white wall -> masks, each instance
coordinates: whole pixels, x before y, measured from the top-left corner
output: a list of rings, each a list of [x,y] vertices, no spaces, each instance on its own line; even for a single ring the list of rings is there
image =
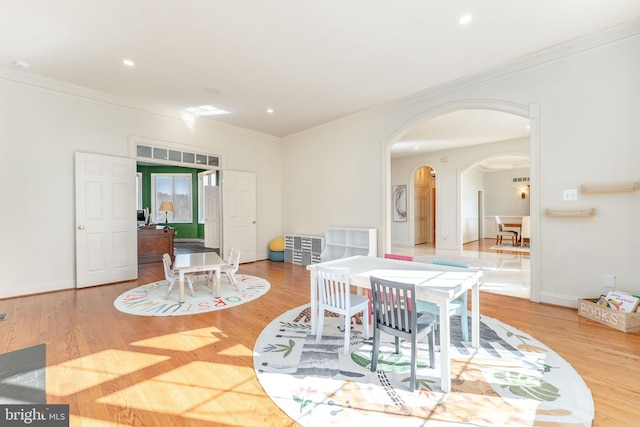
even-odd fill
[[[3,230],[0,257],[3,276],[0,280],[0,298],[75,287],[75,234],[74,153],[78,151],[124,157],[128,157],[128,135],[134,135],[205,148],[223,155],[224,168],[228,169],[257,172],[257,257],[268,258],[267,247],[270,240],[281,235],[281,149],[279,139],[230,127],[196,124],[192,127],[178,119],[67,94],[5,79],[0,76],[0,191],[2,202],[0,221]]]
[[[477,166],[461,174],[461,216],[462,238],[462,244],[479,240],[479,223],[480,219],[478,210],[479,208],[478,195],[479,191],[484,191],[484,174]]]
[[[522,63],[453,83],[380,108],[346,118],[325,126],[286,138],[283,142],[283,219],[287,232],[318,234],[328,225],[374,227],[379,230],[379,247],[382,252],[388,243],[389,213],[386,209],[390,172],[385,157],[386,147],[412,124],[435,115],[471,105],[499,104],[519,110],[533,104],[532,135],[541,142],[533,148],[532,169],[532,220],[539,214],[539,224],[531,224],[540,233],[532,239],[539,246],[532,249],[532,276],[540,283],[540,300],[576,307],[578,297],[594,297],[604,291],[602,274],[615,274],[618,288],[639,292],[640,218],[640,193],[579,196],[578,202],[562,201],[562,190],[585,184],[625,183],[639,180],[640,145],[637,141],[636,121],[640,114],[640,35],[640,24],[636,22],[630,26],[541,54]],[[456,247],[460,240],[458,222],[458,168],[463,170],[484,154],[468,149],[411,161],[434,166],[438,175],[437,247]],[[553,218],[542,215],[545,208],[570,209],[594,207],[598,211],[594,218]],[[449,155],[448,163],[440,163],[440,158]]]
[[[498,171],[488,171],[484,173],[485,207],[485,215],[492,217],[497,215],[510,216],[521,216],[530,214],[530,199],[528,191],[525,200],[521,196],[522,189],[526,187],[528,183],[513,183],[513,178],[529,177],[530,171],[528,167],[508,170]]]

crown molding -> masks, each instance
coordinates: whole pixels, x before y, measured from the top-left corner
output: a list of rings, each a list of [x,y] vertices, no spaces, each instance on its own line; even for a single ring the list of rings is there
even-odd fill
[[[0,78],[10,81],[92,101],[99,102],[123,108],[176,120],[181,122],[185,121],[182,115],[174,110],[164,109],[135,102],[129,99],[99,91],[31,74],[27,72],[14,70],[0,66]],[[280,143],[281,139],[275,136],[232,125],[203,118],[196,118],[194,122],[200,126],[271,142]]]
[[[283,138],[285,140],[322,131],[385,112],[407,107],[415,104],[422,103],[429,99],[434,98],[469,87],[475,86],[480,84],[565,58],[599,47],[617,42],[640,34],[640,19],[635,19],[624,24],[563,43],[545,49],[504,64],[467,76],[446,82],[407,96],[393,100],[306,130],[301,131]]]
[[[555,61],[605,45],[636,36],[640,33],[640,19],[635,19],[624,24],[560,44],[493,68],[435,86],[405,97],[396,99],[290,135],[281,138],[241,127],[207,119],[197,119],[198,125],[253,138],[260,139],[271,142],[281,142],[293,138],[322,131],[384,112],[406,107],[439,96],[492,80]],[[105,103],[136,111],[143,112],[177,120],[184,121],[180,114],[174,111],[137,103],[125,98],[59,81],[46,78],[0,66],[0,78],[11,81],[81,98]]]

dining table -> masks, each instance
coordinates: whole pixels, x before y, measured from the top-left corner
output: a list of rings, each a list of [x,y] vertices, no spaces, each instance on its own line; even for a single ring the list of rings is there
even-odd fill
[[[221,269],[226,263],[216,252],[203,252],[199,253],[177,254],[173,264],[173,270],[178,272],[179,303],[183,303],[185,299],[184,293],[185,274],[209,272],[209,274],[215,274],[215,288],[212,284],[211,290],[215,297],[220,297]]]
[[[521,232],[522,225],[521,221],[519,222],[513,219],[518,218],[522,218],[520,217],[512,217],[507,221],[503,221],[503,224],[502,222],[504,228],[513,229],[517,229],[512,231],[517,231],[517,236],[518,236],[517,240],[519,241]],[[510,230],[505,230],[508,231]]]
[[[479,348],[480,323],[479,318],[479,288],[483,280],[483,272],[479,270],[445,266],[426,263],[365,256],[353,256],[309,265],[306,267],[310,271],[311,321],[311,333],[315,333],[319,316],[318,309],[318,292],[316,280],[316,266],[340,268],[348,268],[351,285],[361,290],[366,289],[371,290],[370,280],[371,276],[399,282],[415,284],[417,296],[422,300],[433,302],[439,306],[439,332],[441,388],[444,393],[451,392],[450,327],[449,311],[451,302],[466,292],[471,291],[471,316],[472,320],[471,337],[471,347]]]

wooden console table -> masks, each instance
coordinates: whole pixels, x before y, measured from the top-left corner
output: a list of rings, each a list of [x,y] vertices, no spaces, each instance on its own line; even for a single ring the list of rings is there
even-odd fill
[[[174,260],[174,229],[170,228],[165,232],[162,226],[156,227],[142,227],[138,229],[138,263],[141,264],[155,262],[161,262],[163,254],[168,253]]]

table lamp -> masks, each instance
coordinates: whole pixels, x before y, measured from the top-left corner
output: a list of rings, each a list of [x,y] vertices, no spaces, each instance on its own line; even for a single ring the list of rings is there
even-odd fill
[[[160,206],[158,210],[162,212],[163,210],[165,213],[165,222],[164,231],[167,232],[169,228],[168,221],[168,212],[172,212],[174,211],[173,204],[171,201],[162,201]]]

